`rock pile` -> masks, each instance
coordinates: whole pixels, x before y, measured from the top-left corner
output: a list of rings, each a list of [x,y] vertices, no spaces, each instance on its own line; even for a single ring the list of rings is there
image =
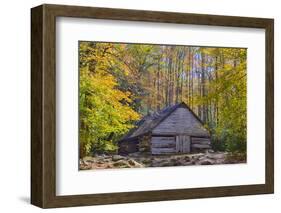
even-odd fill
[[[243,162],[238,162],[228,161],[228,153],[224,152],[213,152],[209,151],[211,152],[192,154],[188,154],[168,155],[156,156],[140,153],[133,153],[126,156],[116,155],[97,155],[93,157],[86,157],[80,160],[80,169],[83,170],[94,169],[117,168],[133,168],[156,167],[177,166],[200,165],[212,165],[216,164],[239,163],[245,163]]]
[[[133,159],[126,157],[118,155],[112,155],[114,156],[106,155],[98,155],[100,156],[90,157],[86,157],[80,160],[80,168],[81,170],[94,169],[116,168],[140,168],[144,167],[144,166]]]

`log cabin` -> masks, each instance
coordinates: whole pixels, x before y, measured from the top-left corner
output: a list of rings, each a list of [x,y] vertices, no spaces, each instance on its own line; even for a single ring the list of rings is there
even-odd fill
[[[186,153],[203,151],[211,148],[210,133],[198,116],[192,111],[188,105],[183,102],[163,109],[158,112],[146,116],[136,123],[136,127],[133,129],[118,142],[118,154],[127,154],[137,152],[144,152],[152,154],[152,155]]]

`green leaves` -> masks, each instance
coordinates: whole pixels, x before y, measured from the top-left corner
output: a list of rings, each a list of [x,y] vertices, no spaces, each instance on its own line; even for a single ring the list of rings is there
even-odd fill
[[[210,56],[214,55],[224,59],[220,64],[217,64],[218,69],[216,71],[217,77],[213,80],[209,82],[208,95],[205,97],[199,97],[202,103],[207,103],[214,102],[218,108],[217,123],[212,128],[214,138],[217,143],[221,143],[220,148],[232,152],[238,151],[242,152],[246,152],[247,122],[247,97],[246,90],[247,92],[246,69],[246,49],[240,49],[222,48],[218,54],[217,50],[213,49],[214,53],[210,50],[206,51]]]

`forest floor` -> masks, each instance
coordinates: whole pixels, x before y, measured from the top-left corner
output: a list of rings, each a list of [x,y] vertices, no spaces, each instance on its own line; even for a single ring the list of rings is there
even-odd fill
[[[205,152],[207,153],[186,154],[164,155],[159,156],[137,153],[133,153],[125,156],[117,155],[96,155],[92,157],[85,157],[81,159],[79,164],[80,170],[100,169],[115,168],[134,168],[157,167],[178,166],[201,165],[229,164],[246,163],[245,156],[241,155],[235,155],[225,152]]]

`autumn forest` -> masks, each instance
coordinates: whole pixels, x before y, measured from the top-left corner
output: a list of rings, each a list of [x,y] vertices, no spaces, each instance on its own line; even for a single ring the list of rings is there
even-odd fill
[[[112,43],[79,41],[79,71],[80,75],[79,86],[79,122],[80,158],[95,153],[116,153],[118,141],[135,126],[136,122],[145,116],[150,115],[164,108],[183,102],[189,106],[192,110],[202,121],[211,134],[212,149],[234,153],[246,153],[247,119],[247,71],[247,49],[243,48],[209,47],[172,45],[138,44]]]

